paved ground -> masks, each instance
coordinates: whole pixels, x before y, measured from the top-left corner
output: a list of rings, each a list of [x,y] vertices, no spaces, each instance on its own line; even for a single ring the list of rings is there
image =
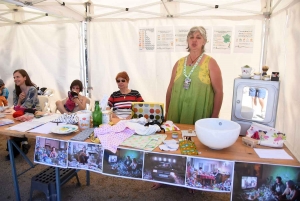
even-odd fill
[[[192,200],[215,201],[230,201],[230,193],[216,193],[196,191],[193,195],[189,194],[186,188],[171,186],[163,186],[162,188],[155,190],[151,190],[152,183],[143,181],[119,178],[95,173],[91,172],[91,185],[86,187],[85,178],[85,171],[80,171],[79,174],[80,181],[82,185],[79,187],[76,186],[76,179],[74,178],[62,187],[62,201],[82,201],[107,200],[111,201],[120,200],[128,201],[135,200],[145,200],[149,201],[160,200],[168,201],[185,200],[194,201]],[[0,201],[7,200],[16,200],[15,197],[10,166],[10,161],[4,161],[4,157],[7,155],[6,146],[6,138],[0,135]],[[31,177],[47,167],[48,166],[39,165],[19,177],[19,182],[21,197],[22,200],[29,200],[30,185]],[[16,160],[17,170],[19,172],[29,167],[24,159],[19,156]],[[46,200],[45,194],[35,191],[33,195],[33,200]],[[33,159],[33,150],[32,148],[28,154],[30,159]],[[28,142],[33,146],[35,142],[32,138]]]

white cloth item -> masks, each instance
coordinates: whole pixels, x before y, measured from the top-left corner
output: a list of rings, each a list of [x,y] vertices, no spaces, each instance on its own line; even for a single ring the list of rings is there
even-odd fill
[[[178,141],[173,139],[169,140],[164,140],[163,143],[168,145],[171,144],[178,144]]]
[[[132,130],[134,130],[136,134],[141,135],[150,135],[154,134],[159,131],[160,131],[160,127],[157,125],[149,125],[149,127],[142,125],[138,123],[130,122],[132,121],[127,121],[126,123],[126,127],[127,127]]]
[[[129,120],[129,122],[138,123],[144,125],[149,122],[147,120],[145,117],[140,117],[142,118],[134,119]]]
[[[162,144],[164,145],[159,145],[159,148],[163,151],[175,151],[179,148],[179,144]]]

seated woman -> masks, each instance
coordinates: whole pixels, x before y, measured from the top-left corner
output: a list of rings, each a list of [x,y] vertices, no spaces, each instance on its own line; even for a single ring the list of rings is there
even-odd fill
[[[136,158],[134,158],[133,157],[132,162],[130,165],[129,169],[132,171],[136,170],[137,168],[138,163],[137,162]]]
[[[84,110],[86,107],[86,103],[89,103],[89,101],[86,97],[81,95],[80,92],[82,92],[83,88],[83,85],[81,81],[79,80],[75,80],[71,83],[70,87],[70,91],[68,93],[68,97],[63,100],[56,101],[56,106],[57,108],[62,114],[67,113],[72,113],[76,112],[80,110]]]
[[[144,102],[143,98],[137,90],[133,90],[128,88],[129,81],[129,77],[127,73],[125,71],[118,73],[115,79],[120,90],[112,93],[108,101],[109,106],[113,109],[113,113],[112,117],[114,118],[125,119],[130,119],[131,117],[132,110],[131,109],[131,103],[134,102]]]
[[[277,196],[278,199],[282,201],[290,200],[295,201],[299,200],[300,196],[299,191],[297,191],[295,184],[292,180],[289,180],[287,183],[287,188],[282,195]]]
[[[56,158],[58,155],[57,151],[56,153],[56,148],[54,147],[53,146],[49,157],[52,158]]]
[[[89,157],[86,150],[86,149],[85,145],[78,153],[78,161],[84,165],[88,162],[89,161],[87,161]]]
[[[27,72],[23,69],[19,69],[14,71],[13,75],[15,84],[15,89],[13,92],[13,102],[15,111],[29,109],[34,109],[40,111],[41,111],[41,108],[39,104],[39,100],[38,98],[36,86],[31,80]],[[28,144],[27,139],[26,137],[22,138],[18,138],[14,137],[11,139],[16,142],[17,145],[21,147],[21,143],[22,145],[22,150],[26,155],[31,146]],[[15,157],[20,154],[19,153],[15,147],[13,147],[14,158]],[[8,156],[7,154],[6,159],[6,160],[10,160],[9,154]]]

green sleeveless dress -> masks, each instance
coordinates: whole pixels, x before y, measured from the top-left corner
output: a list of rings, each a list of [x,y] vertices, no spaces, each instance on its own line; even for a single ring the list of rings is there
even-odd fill
[[[191,81],[189,89],[184,89],[183,85],[185,78],[183,73],[185,56],[179,60],[175,78],[171,94],[171,97],[168,112],[168,119],[175,123],[186,124],[194,124],[198,120],[204,118],[210,118],[212,114],[213,110],[214,98],[214,92],[211,83],[209,71],[208,66],[211,57],[205,55],[204,61],[199,65],[195,69],[190,77],[192,81]],[[187,76],[193,67],[191,66],[187,66],[186,71]]]

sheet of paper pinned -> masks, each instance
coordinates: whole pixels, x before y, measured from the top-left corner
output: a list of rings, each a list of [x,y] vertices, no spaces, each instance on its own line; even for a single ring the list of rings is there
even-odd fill
[[[255,152],[257,153],[260,158],[278,159],[286,159],[293,160],[293,159],[285,150],[281,149],[258,149],[254,148]]]
[[[100,106],[102,111],[105,111],[108,104],[108,102],[109,96],[105,94],[101,100],[100,102]]]

